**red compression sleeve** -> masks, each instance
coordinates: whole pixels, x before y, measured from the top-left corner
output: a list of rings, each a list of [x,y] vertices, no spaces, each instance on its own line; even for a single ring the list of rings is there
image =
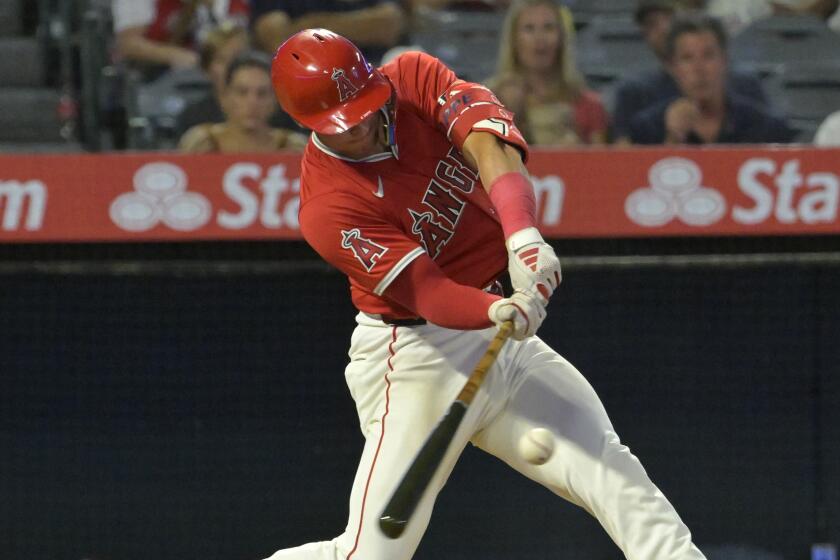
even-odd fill
[[[488,315],[488,308],[495,301],[500,298],[476,288],[461,285],[448,278],[432,259],[425,255],[421,255],[399,274],[385,291],[386,296],[430,322],[446,328],[465,330],[475,330],[489,327],[493,324]]]
[[[498,214],[503,230],[505,239],[509,238],[512,234],[525,228],[537,226],[536,215],[536,201],[531,181],[519,172],[509,172],[498,177],[490,186],[489,196]]]

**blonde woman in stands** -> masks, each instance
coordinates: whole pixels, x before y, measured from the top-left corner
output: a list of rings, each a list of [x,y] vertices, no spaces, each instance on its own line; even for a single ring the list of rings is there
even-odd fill
[[[306,136],[290,130],[270,127],[269,120],[277,108],[270,75],[270,60],[263,52],[246,51],[235,58],[228,67],[221,97],[222,108],[227,119],[222,123],[207,123],[194,126],[185,133],[178,146],[184,152],[260,152],[280,150],[291,150],[302,151],[307,141]]]
[[[517,0],[512,3],[507,13],[503,28],[496,74],[486,84],[516,116],[515,121],[531,145],[555,146],[606,143],[609,117],[597,94],[586,87],[583,77],[576,67],[574,52],[574,28],[570,11],[551,0]]]

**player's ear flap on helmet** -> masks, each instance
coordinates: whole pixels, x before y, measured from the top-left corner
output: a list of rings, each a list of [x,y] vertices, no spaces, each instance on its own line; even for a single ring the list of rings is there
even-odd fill
[[[297,33],[284,42],[275,53],[272,63],[272,80],[276,96],[283,110],[304,127],[323,134],[336,134],[348,130],[382,107],[392,97],[392,87],[387,78],[367,62],[358,47],[342,36],[325,29],[308,29]]]

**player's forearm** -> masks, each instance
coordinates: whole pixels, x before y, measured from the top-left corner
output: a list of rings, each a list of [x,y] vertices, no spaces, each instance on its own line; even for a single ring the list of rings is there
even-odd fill
[[[469,134],[463,143],[463,153],[469,165],[478,172],[485,189],[490,192],[492,184],[501,176],[511,172],[527,173],[519,150],[504,142],[492,133],[477,131]]]
[[[489,133],[473,132],[465,139],[464,152],[469,152],[479,171],[483,184],[488,191],[502,227],[509,255],[509,270],[513,287],[517,290],[537,290],[546,301],[561,282],[560,264],[553,250],[543,239],[538,229],[536,200],[533,187],[518,150]]]
[[[484,132],[473,132],[464,141],[464,154],[468,161],[477,168],[483,184],[489,194],[499,217],[506,239],[518,231],[536,227],[536,204],[533,188],[528,177],[519,151],[490,133]]]
[[[387,297],[432,323],[449,329],[472,330],[487,328],[493,324],[488,315],[489,308],[499,297],[475,288],[459,284],[448,278],[432,259],[426,256],[421,256],[405,269],[392,283],[384,293]]]
[[[305,15],[292,21],[293,33],[305,29],[319,27],[327,28],[341,35],[362,46],[376,46],[389,47],[395,45],[401,36],[404,25],[404,15],[402,11],[395,3],[385,3],[373,7],[361,9],[349,12],[338,13],[318,12]]]

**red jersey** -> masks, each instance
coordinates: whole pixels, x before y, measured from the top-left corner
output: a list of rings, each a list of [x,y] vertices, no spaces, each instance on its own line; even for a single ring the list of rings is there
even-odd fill
[[[174,27],[186,6],[184,0],[156,0],[154,19],[148,26],[144,36],[150,39],[161,42],[167,42],[171,40]],[[212,11],[214,17],[224,20],[232,20],[242,25],[247,25],[250,8],[247,0],[216,0],[208,9]],[[211,23],[198,21],[199,26],[205,23]],[[193,30],[196,26],[191,25],[189,29]],[[194,19],[199,14],[194,14]]]
[[[503,232],[488,195],[475,172],[467,166],[459,150],[470,130],[488,130],[526,152],[525,142],[512,123],[513,117],[485,87],[463,81],[437,59],[421,53],[406,53],[380,69],[395,88],[395,151],[378,154],[354,161],[331,152],[313,133],[302,160],[299,226],[307,242],[327,261],[349,276],[353,304],[361,311],[398,317],[415,315],[385,297],[388,286],[418,255],[427,254],[455,283],[484,289],[507,268],[507,256]]]

